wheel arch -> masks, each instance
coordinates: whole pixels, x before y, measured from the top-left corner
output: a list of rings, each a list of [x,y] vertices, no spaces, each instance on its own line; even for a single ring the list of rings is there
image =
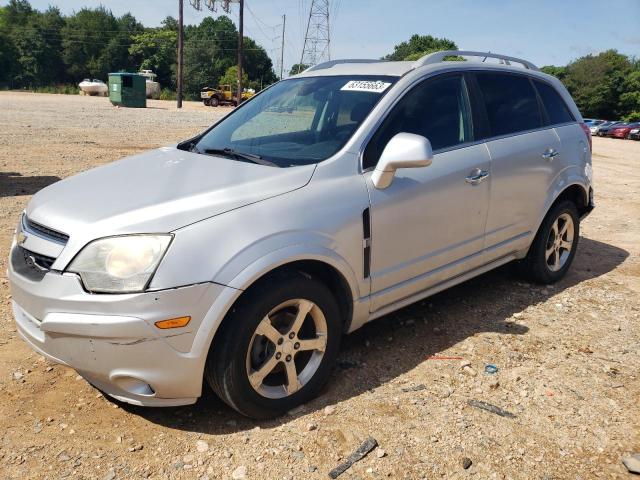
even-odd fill
[[[581,177],[577,177],[573,176],[565,176],[555,183],[554,188],[550,190],[547,196],[547,200],[538,218],[535,231],[537,231],[548,213],[555,205],[564,200],[570,200],[576,205],[580,217],[582,218],[591,211],[592,207],[591,205],[592,189],[588,181]]]
[[[241,271],[229,285],[245,292],[253,288],[258,284],[268,280],[269,278],[288,271],[298,272],[317,279],[326,285],[335,296],[340,308],[343,331],[348,331],[353,318],[354,301],[360,296],[353,272],[346,263],[333,252],[323,252],[323,255],[317,252],[304,254],[300,253],[284,257],[281,253],[274,253],[275,257],[270,256],[262,259]],[[243,293],[235,300],[239,302],[243,295]]]
[[[576,206],[581,217],[585,213],[589,204],[589,193],[584,186],[578,183],[575,183],[568,186],[558,194],[552,203],[548,206],[547,212],[557,204],[566,200],[572,201]]]

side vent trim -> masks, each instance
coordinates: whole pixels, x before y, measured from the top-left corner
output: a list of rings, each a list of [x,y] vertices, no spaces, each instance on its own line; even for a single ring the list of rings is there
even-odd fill
[[[371,232],[370,213],[370,209],[366,208],[362,213],[363,233],[363,278],[369,278],[370,274],[371,248]]]

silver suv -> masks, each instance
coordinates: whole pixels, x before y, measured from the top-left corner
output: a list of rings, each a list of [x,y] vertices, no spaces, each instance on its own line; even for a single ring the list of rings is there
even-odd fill
[[[580,220],[592,210],[590,132],[564,86],[525,60],[487,53],[450,51],[431,54],[415,62],[351,60],[325,62],[265,90],[202,133],[179,144],[126,158],[58,182],[35,195],[22,215],[10,253],[9,272],[17,330],[33,348],[54,361],[71,366],[96,387],[115,398],[138,405],[161,406],[191,404],[201,395],[203,377],[224,402],[249,417],[262,418],[278,415],[316,396],[330,374],[343,334],[395,310],[506,263],[517,260],[532,280],[549,284],[565,276],[577,248]],[[469,61],[444,61],[451,57],[466,57]]]

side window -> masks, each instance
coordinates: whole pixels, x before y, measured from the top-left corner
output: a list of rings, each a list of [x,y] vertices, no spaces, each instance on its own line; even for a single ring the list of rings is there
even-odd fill
[[[558,93],[552,86],[540,81],[534,81],[535,86],[541,98],[548,117],[548,124],[551,125],[560,124],[574,121],[575,120],[564,101]]]
[[[397,134],[402,132],[422,135],[430,140],[433,150],[437,150],[461,144],[472,140],[472,131],[471,116],[467,89],[462,75],[449,75],[426,80],[415,87],[401,99],[384,121],[367,146],[364,153],[363,168],[367,169],[376,165],[385,147],[391,138]]]
[[[483,96],[492,136],[500,136],[538,128],[542,126],[541,114],[536,93],[528,77],[518,75],[497,73],[477,73],[476,77]]]

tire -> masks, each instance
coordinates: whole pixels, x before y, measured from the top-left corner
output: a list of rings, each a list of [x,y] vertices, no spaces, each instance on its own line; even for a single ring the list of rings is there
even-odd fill
[[[205,106],[209,106],[210,105],[210,101],[209,99],[205,99],[204,98],[203,103]]]
[[[568,201],[561,201],[548,212],[540,227],[525,259],[522,263],[522,271],[532,281],[543,284],[552,284],[562,279],[570,267],[577,249],[579,238],[579,218],[575,203]],[[558,240],[558,230],[562,234]],[[566,224],[568,228],[562,233]]]
[[[219,100],[216,96],[210,98],[210,106],[215,107],[219,106]]]
[[[335,298],[324,284],[302,273],[277,273],[258,283],[246,292],[225,319],[214,340],[207,359],[205,377],[216,394],[227,404],[245,416],[257,419],[264,419],[276,417],[317,396],[327,380],[339,350],[342,328],[339,308]],[[303,326],[291,337],[297,323]],[[296,378],[293,383],[288,378]],[[303,320],[296,323],[298,317]]]

